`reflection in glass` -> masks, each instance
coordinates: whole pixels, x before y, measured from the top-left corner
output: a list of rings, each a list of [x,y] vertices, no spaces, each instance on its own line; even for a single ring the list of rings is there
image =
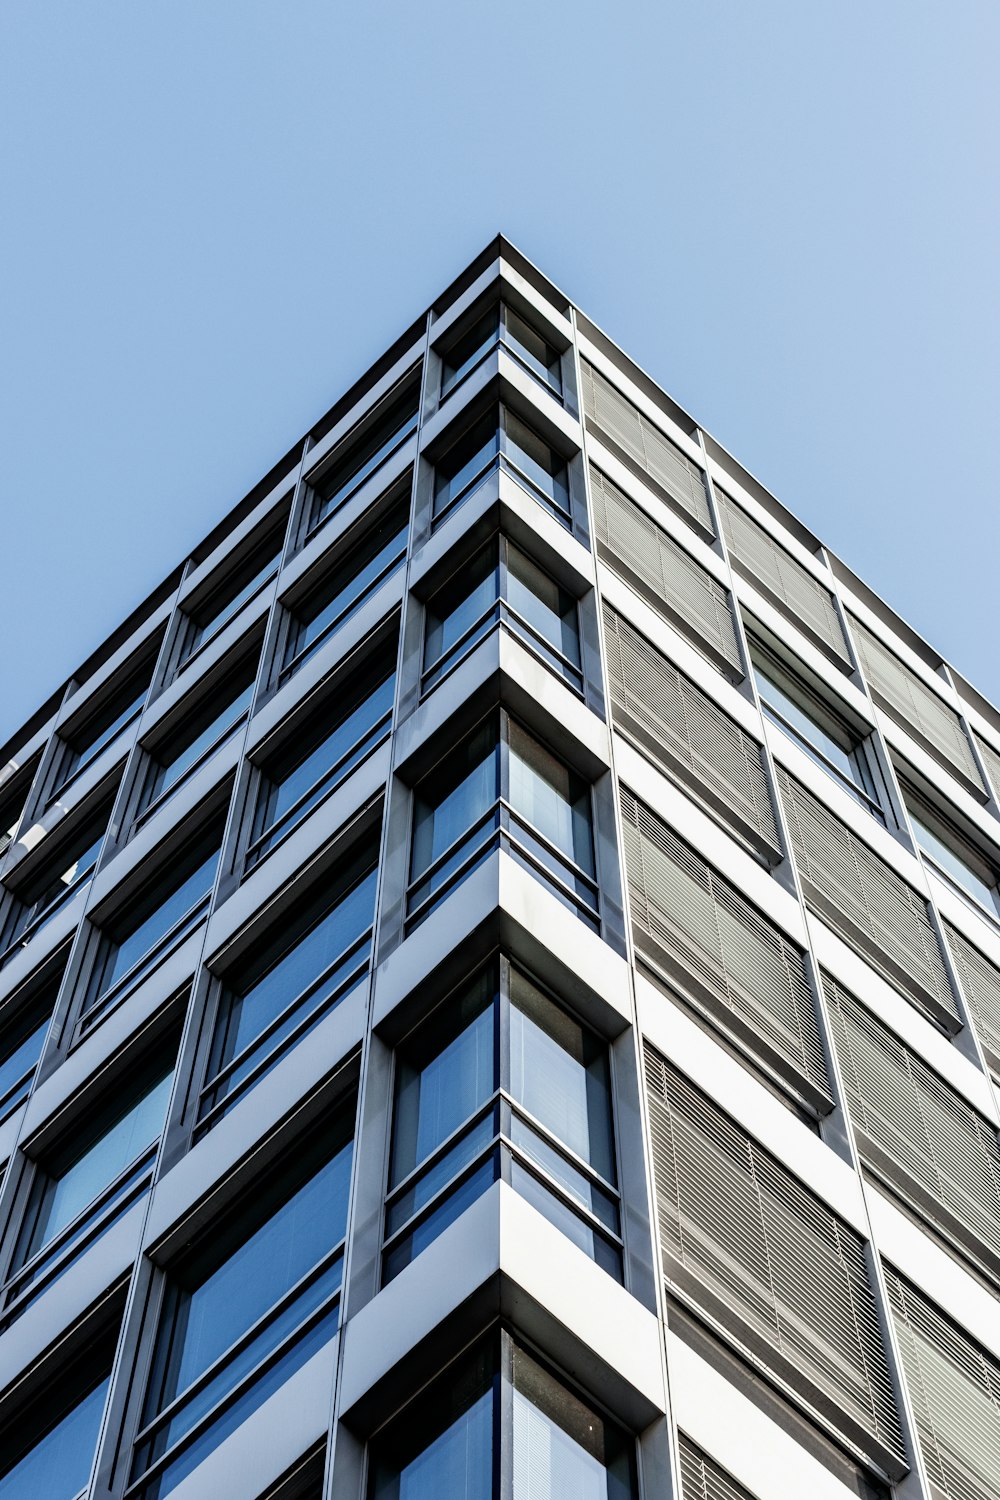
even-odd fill
[[[402,391],[391,393],[380,402],[366,420],[366,424],[359,436],[349,435],[340,446],[331,466],[316,485],[312,523],[314,527],[337,511],[360,486],[417,427],[419,383],[409,382]]]
[[[560,354],[522,317],[505,303],[493,305],[452,342],[442,355],[442,398],[451,392],[482,360],[500,341],[533,376],[557,394],[561,394],[562,387]]]
[[[4,1500],[74,1500],[86,1488],[94,1458],[110,1377],[106,1376],[71,1406],[36,1444],[12,1467],[0,1476],[0,1497]]]
[[[907,799],[907,809],[917,842],[921,849],[959,885],[993,915],[997,912],[995,880],[988,880],[986,862],[977,860],[974,852],[970,849],[964,858],[949,841],[937,832],[933,825],[933,813],[915,811],[915,800],[912,796]],[[973,861],[980,866],[974,869]]]

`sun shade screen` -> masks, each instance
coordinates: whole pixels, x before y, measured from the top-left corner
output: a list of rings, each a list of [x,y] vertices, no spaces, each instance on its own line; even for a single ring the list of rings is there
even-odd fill
[[[661,767],[696,795],[740,841],[778,856],[781,848],[762,758],[762,748],[614,610],[605,605],[604,618],[609,677],[616,724],[633,733]]]
[[[588,421],[597,426],[623,453],[664,490],[680,512],[714,535],[709,508],[703,470],[687,458],[679,447],[662,432],[588,362],[582,359],[581,368],[585,416]]]
[[[1000,1365],[893,1270],[886,1266],[888,1293],[907,1383],[914,1410],[921,1451],[935,1500],[995,1500],[1000,1493]]]
[[[780,766],[777,776],[796,861],[807,902],[848,944],[861,948],[872,965],[921,1010],[940,1020],[943,1013],[956,1028],[959,1016],[925,900]]]
[[[752,1495],[706,1454],[683,1433],[679,1433],[680,1465],[684,1500],[753,1500]]]
[[[905,728],[913,732],[939,762],[979,788],[985,790],[972,750],[958,714],[871,631],[852,615],[850,620],[862,668],[876,701]]]
[[[1000,753],[980,737],[976,735],[976,743],[986,767],[996,800],[1000,801]]]
[[[996,1129],[829,975],[823,974],[823,986],[828,1002],[834,1040],[862,1157],[877,1174],[887,1179],[918,1212],[938,1218],[949,1232],[975,1251],[977,1237],[993,1253],[985,1258],[994,1275],[1000,1267],[1000,1153]]]
[[[956,929],[945,922],[944,929],[964,995],[971,1011],[988,1066],[995,1072],[1000,1073],[1000,971],[986,958]]]
[[[666,1276],[732,1330],[786,1381],[791,1367],[812,1387],[808,1399],[840,1430],[863,1440],[866,1433],[899,1462],[904,1455],[891,1382],[861,1238],[647,1043],[644,1047],[658,1216]]]
[[[626,788],[621,793],[628,890],[637,946],[684,991],[714,1010],[730,1011],[752,1038],[762,1042],[764,1055],[773,1052],[827,1098],[829,1086],[813,1001],[801,952]]]
[[[716,492],[722,525],[731,562],[737,570],[759,584],[785,616],[805,630],[846,670],[851,671],[851,663],[845,638],[832,593],[786,549],[749,515],[735,500],[717,488]]]
[[[607,561],[633,585],[659,614],[684,634],[702,654],[733,677],[743,676],[728,592],[637,505],[598,470],[590,468],[596,539]]]

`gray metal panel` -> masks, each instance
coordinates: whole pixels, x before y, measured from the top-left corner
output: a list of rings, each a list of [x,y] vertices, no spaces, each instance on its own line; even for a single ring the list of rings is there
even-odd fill
[[[904,1451],[877,1309],[868,1277],[863,1239],[646,1043],[644,1048],[658,1214],[666,1274],[752,1345],[766,1364],[792,1366],[812,1388],[807,1395],[841,1431],[860,1430],[903,1463]]]
[[[737,679],[743,675],[728,592],[635,503],[593,466],[590,471],[596,541],[603,556],[621,573],[665,619],[678,628],[705,657]]]
[[[684,1500],[753,1500],[753,1496],[695,1444],[683,1432],[679,1432],[680,1467]]]
[[[681,990],[737,1031],[740,1039],[750,1050],[800,1083],[804,1080],[817,1107],[829,1106],[829,1084],[814,1005],[800,950],[624,787],[621,796],[625,859],[636,944]]]
[[[955,964],[962,989],[971,1012],[987,1063],[992,1070],[1000,1075],[1000,971],[959,932],[946,922],[944,930]]]
[[[596,369],[585,359],[580,359],[585,417],[611,439],[613,443],[662,489],[686,518],[693,518],[707,533],[714,534],[708,502],[704,471],[687,457],[679,447],[646,417]]]
[[[876,701],[923,743],[925,747],[939,762],[984,792],[985,788],[960,717],[952,708],[853,614],[850,619],[862,668]]]
[[[925,899],[780,766],[775,768],[806,902],[846,941],[861,948],[869,962],[922,1011],[957,1031],[960,1018]]]
[[[774,860],[780,857],[781,846],[764,765],[762,747],[610,606],[603,606],[608,669],[615,724],[630,733],[668,774],[696,795],[719,821],[744,844]]]
[[[895,1271],[886,1266],[887,1288],[923,1457],[934,1500],[996,1500],[1000,1494],[1000,1366]]]
[[[806,632],[847,671],[853,670],[849,652],[832,592],[825,587],[730,496],[716,486],[716,496],[730,559],[734,567],[759,585],[785,615]]]

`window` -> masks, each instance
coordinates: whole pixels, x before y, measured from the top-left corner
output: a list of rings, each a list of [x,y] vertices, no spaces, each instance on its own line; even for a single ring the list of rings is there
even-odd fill
[[[997,872],[986,858],[944,817],[910,785],[900,782],[906,807],[917,844],[937,872],[986,909],[993,918],[998,915],[997,892]]]
[[[466,428],[456,440],[435,462],[433,515],[435,525],[462,500],[468,497],[478,485],[499,463],[567,526],[571,518],[568,471],[565,459],[529,426],[507,408],[501,407],[498,412],[492,408]]]
[[[135,1446],[128,1495],[157,1500],[171,1492],[221,1441],[245,1421],[335,1333],[337,1326],[352,1154],[353,1114],[346,1109],[322,1122],[278,1165],[266,1183],[256,1182],[244,1201],[193,1245],[173,1267],[165,1288],[151,1370]]]
[[[546,884],[554,895],[596,928],[599,924],[590,785],[503,712],[483,722],[461,746],[451,751],[419,784],[415,791],[407,909],[411,925],[427,916],[456,882],[471,873],[495,848],[502,847]]]
[[[63,792],[67,784],[78,775],[139,716],[147,696],[155,667],[159,641],[140,654],[138,661],[126,665],[115,677],[113,689],[77,728],[62,732],[65,742],[54,783],[56,788],[49,803]]]
[[[530,649],[579,689],[582,682],[580,640],[577,600],[515,546],[500,535],[464,564],[428,601],[425,632],[423,686],[426,692],[463,659],[474,646],[498,624],[503,623],[529,645]]]
[[[287,515],[286,505],[278,524],[269,528],[267,533],[208,595],[204,602],[193,606],[184,616],[185,621],[180,651],[180,665],[185,665],[237,615],[276,575],[281,559]]]
[[[880,822],[885,823],[872,766],[862,739],[835,710],[823,701],[759,642],[750,638],[750,652],[755,680],[765,716],[788,734],[811,759],[830,775]]]
[[[397,1050],[392,1146],[385,1224],[384,1279],[391,1279],[500,1175],[603,1268],[622,1279],[619,1207],[615,1173],[608,1051],[605,1043],[563,1010],[518,969],[502,958],[441,1006]]]
[[[5,1461],[13,1458],[0,1474],[0,1497],[4,1500],[77,1500],[86,1492],[95,1455],[108,1388],[114,1349],[113,1336],[105,1333],[69,1359],[62,1357],[59,1373],[48,1390],[18,1413],[2,1440]]]
[[[107,1007],[113,994],[136,982],[147,972],[151,958],[170,939],[174,945],[188,934],[204,914],[215,880],[223,828],[222,819],[216,819],[178,851],[156,878],[124,912],[101,925],[102,938],[85,1005],[88,1020]]]
[[[442,353],[441,394],[443,398],[454,390],[482,361],[499,342],[539,382],[559,396],[562,392],[561,360],[559,352],[505,302],[492,306],[455,338]]]
[[[216,1121],[330,1010],[366,977],[370,962],[376,886],[377,842],[372,838],[346,856],[333,873],[323,878],[321,891],[299,906],[295,915],[284,922],[278,934],[269,935],[222,990],[207,1083],[202,1095],[200,1116],[203,1127]]]
[[[337,448],[331,463],[314,483],[314,501],[311,524],[315,528],[342,507],[350,497],[418,428],[420,378],[418,373],[415,378],[409,378],[385,396]]]
[[[230,737],[245,720],[252,702],[258,653],[254,653],[204,696],[202,700],[158,748],[148,750],[149,760],[133,832]]]
[[[38,755],[31,762],[9,769],[13,762],[8,763],[8,774],[0,783],[0,858],[7,851],[16,836],[27,805],[35,773],[38,767]]]
[[[65,951],[54,963],[49,962],[42,973],[34,975],[12,996],[5,1002],[0,1027],[0,1122],[4,1119],[28,1097],[48,1031],[61,983],[66,955]]]
[[[388,734],[394,702],[396,640],[369,656],[338,685],[336,690],[306,722],[297,727],[284,748],[268,758],[262,768],[246,864],[251,868],[351,774]]]
[[[289,605],[291,620],[285,645],[281,681],[285,680],[296,672],[319,648],[405,560],[408,542],[410,500],[408,484],[377,520],[367,516],[355,529],[360,538],[346,552],[323,582],[300,603]]]
[[[4,1292],[4,1325],[20,1314],[148,1189],[165,1119],[173,1075],[173,1058],[160,1055],[130,1073],[113,1101],[73,1133],[71,1142],[49,1156],[36,1173],[14,1257],[14,1271]]]
[[[469,1500],[543,1500],[572,1495],[577,1500],[636,1500],[635,1441],[592,1407],[503,1332],[457,1362],[386,1427],[374,1441],[368,1500],[428,1500],[441,1495]]]
[[[105,797],[95,810],[73,819],[73,826],[68,832],[61,829],[48,836],[58,847],[58,852],[48,855],[43,847],[39,854],[41,865],[22,885],[5,921],[0,946],[0,966],[35,938],[57,914],[71,897],[81,890],[93,875],[104,839],[111,810],[111,800]]]

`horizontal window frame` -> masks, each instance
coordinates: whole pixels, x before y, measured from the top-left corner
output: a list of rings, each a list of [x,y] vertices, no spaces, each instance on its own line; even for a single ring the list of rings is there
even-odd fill
[[[91,751],[92,746],[81,752],[72,772],[53,790],[46,803],[46,810],[62,797],[66,792],[99,757],[113,745],[117,743],[144,713],[149,692],[148,687],[143,695],[143,701],[137,704],[130,715],[121,725],[115,735]]]
[[[215,753],[237,733],[249,720],[251,708],[247,708],[226,728],[215,739],[170,786],[155,796],[134,818],[129,833],[130,840],[160,810],[168,803],[175,793],[195,776]],[[159,764],[148,751],[152,764]]]
[[[838,767],[811,741],[761,696],[761,707],[763,715],[786,735],[828,774],[879,823],[886,827],[886,813],[877,800],[857,781],[850,777]],[[856,755],[865,753],[859,744],[851,754]]]
[[[81,1034],[85,1034],[99,1018],[103,1018],[113,1009],[172,951],[195,930],[210,909],[214,888],[214,879],[212,887],[190,907],[154,945],[143,955],[107,990],[100,993],[82,1013],[80,1019]]]
[[[83,889],[92,880],[99,858],[95,858],[94,862],[81,873],[40,912],[34,917],[0,955],[0,970],[15,957],[18,951],[28,946],[38,934],[58,913],[69,900]]]
[[[561,376],[558,381],[550,374],[544,378],[526,361],[511,341],[501,312],[497,332],[484,343],[477,355],[473,356],[474,362],[456,378],[449,380],[442,379],[439,397],[441,405],[464,385],[497,349],[501,348],[544,390],[565,405],[565,392]]]
[[[373,476],[378,473],[419,429],[419,408],[395,435],[386,440],[391,446],[379,451],[382,456],[374,455],[375,463],[363,465],[362,469],[348,479],[335,496],[337,503],[328,509],[317,519],[311,519],[299,551],[303,550],[327,524]],[[312,496],[318,499],[318,491],[315,485],[307,480]],[[336,459],[331,466],[335,467]]]
[[[176,681],[196,661],[230,624],[239,619],[244,612],[276,578],[282,569],[282,550],[269,568],[266,574],[261,577],[257,586],[233,614],[217,624],[213,619],[205,629],[210,632],[203,636],[195,648],[183,656],[174,671],[172,680]],[[187,620],[197,628],[197,623],[192,616],[185,614],[182,603],[180,607]]]
[[[578,696],[583,697],[583,670],[551,643],[503,598],[499,597],[493,601],[453,644],[421,673],[421,698],[425,697],[452,673],[493,630],[505,628],[550,670],[554,670]]]
[[[311,656],[315,654],[364,603],[370,598],[405,564],[409,548],[409,527],[407,527],[402,549],[345,607],[313,640],[299,650],[279,671],[277,682],[279,688],[292,678]],[[297,620],[293,610],[286,605],[286,609],[292,620]]]

